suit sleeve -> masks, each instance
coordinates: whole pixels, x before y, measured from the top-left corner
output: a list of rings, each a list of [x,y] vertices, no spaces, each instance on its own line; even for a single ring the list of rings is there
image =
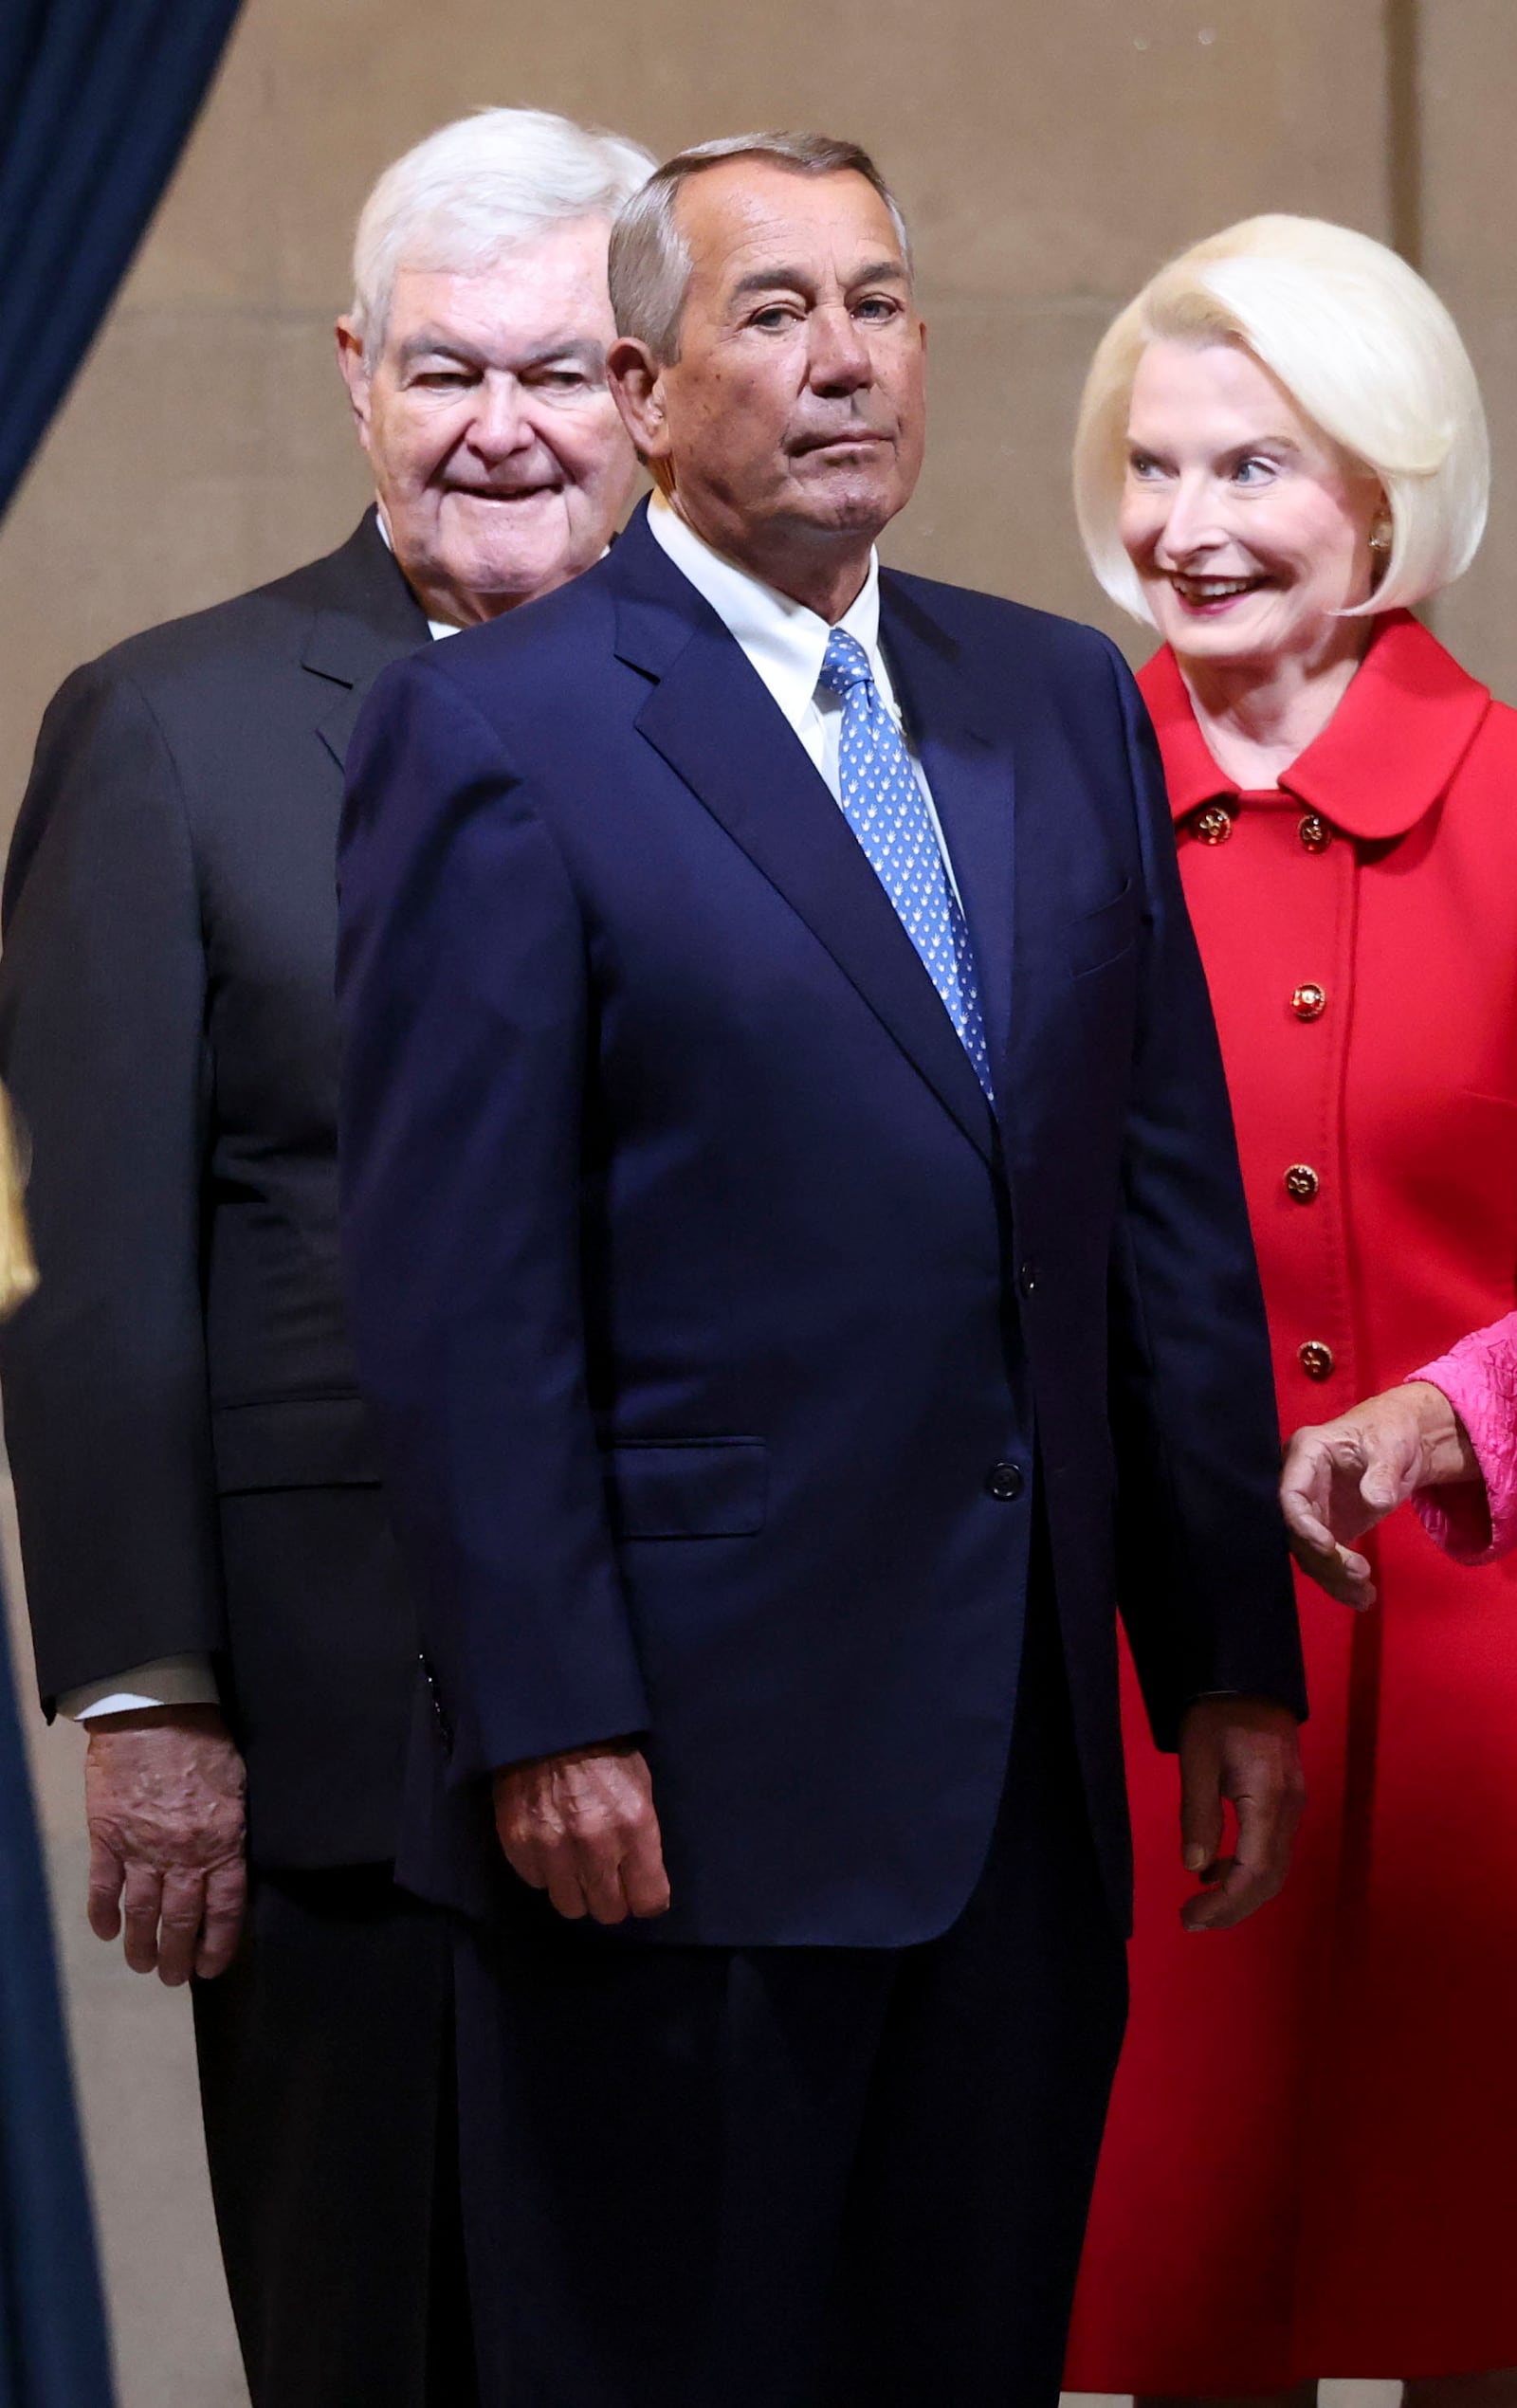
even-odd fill
[[[223,1625],[202,1304],[202,1232],[208,1072],[204,1037],[206,974],[196,875],[174,759],[147,700],[128,677],[99,665],[68,680],[46,715],[7,869],[0,985],[0,1073],[10,1089],[31,1159],[27,1202],[41,1285],[0,1339],[7,1441],[14,1477],[40,1687],[48,1711],[59,1694],[146,1662],[221,1647]]]
[[[1208,1691],[1262,1695],[1307,1712],[1297,1614],[1277,1494],[1280,1450],[1269,1341],[1223,1069],[1202,967],[1185,909],[1157,743],[1131,676],[1111,648],[1142,845],[1146,903],[1135,1065],[1110,1276],[1111,1418],[1118,1475],[1118,1596],[1157,1741],[1173,1747],[1185,1706]]]
[[[452,1731],[453,1778],[645,1729],[649,1718],[612,1548],[588,1387],[580,1260],[587,1087],[593,1075],[586,927],[562,858],[494,734],[431,657],[390,669],[375,685],[352,744],[340,858],[339,1003],[344,1033],[340,1120],[344,1246],[360,1373],[380,1428],[393,1511],[418,1583],[430,1677]]]

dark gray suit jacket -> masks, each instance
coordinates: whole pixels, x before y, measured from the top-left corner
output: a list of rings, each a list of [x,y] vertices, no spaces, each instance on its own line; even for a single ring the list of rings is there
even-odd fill
[[[336,1184],[335,849],[347,739],[378,671],[426,640],[426,622],[370,515],[341,550],[265,588],[131,639],[66,681],[46,715],[5,881],[0,1066],[30,1140],[32,1220],[43,1286],[0,1340],[0,1366],[43,1699],[182,1650],[210,1650],[249,1765],[250,1848],[265,1865],[330,1866],[390,1857],[415,1656],[411,1606],[393,1550],[349,1346],[339,1277]]]

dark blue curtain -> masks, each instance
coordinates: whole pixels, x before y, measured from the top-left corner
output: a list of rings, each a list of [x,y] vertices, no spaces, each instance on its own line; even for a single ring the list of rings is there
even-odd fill
[[[239,0],[0,0],[0,516],[4,511],[93,339],[177,160],[236,16]]]
[[[238,0],[0,0],[0,516],[95,337],[180,154],[237,13]],[[0,1610],[0,2408],[112,2408],[112,2378],[42,1864]]]
[[[45,1885],[0,1610],[0,2408],[109,2408],[113,2396],[90,2210],[82,2162]]]

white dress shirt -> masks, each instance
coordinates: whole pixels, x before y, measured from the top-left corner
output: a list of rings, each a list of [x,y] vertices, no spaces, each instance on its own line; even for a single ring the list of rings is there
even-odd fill
[[[722,620],[817,768],[835,801],[840,798],[839,755],[843,698],[817,685],[832,629],[823,617],[756,578],[706,543],[663,496],[655,493],[649,505],[649,529],[668,556]],[[961,903],[957,880],[934,801],[909,730],[902,720],[889,670],[879,643],[879,558],[872,549],[864,588],[837,624],[862,646],[882,702],[895,719],[927,808],[948,879]]]

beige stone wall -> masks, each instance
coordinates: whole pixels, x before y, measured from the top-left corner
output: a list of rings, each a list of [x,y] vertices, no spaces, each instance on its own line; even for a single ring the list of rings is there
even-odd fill
[[[248,0],[219,84],[130,282],[0,537],[0,825],[13,812],[43,704],[68,667],[132,629],[227,595],[340,539],[365,498],[330,356],[329,321],[344,301],[348,230],[368,182],[392,155],[448,118],[486,100],[543,103],[627,129],[658,149],[761,123],[824,124],[874,146],[915,218],[932,345],[933,440],[922,493],[888,543],[897,561],[1111,623],[1078,556],[1068,508],[1066,457],[1074,396],[1101,326],[1163,255],[1236,216],[1267,207],[1321,213],[1422,245],[1426,265],[1460,314],[1489,383],[1503,473],[1517,380],[1517,313],[1509,272],[1517,11],[1504,0],[640,0],[508,10],[497,0]],[[185,2002],[137,1981],[82,1933],[76,1735],[51,1734],[40,1745],[82,2070],[121,2344],[125,2408],[234,2408],[240,2396],[196,2154]],[[1517,697],[1517,502],[1501,492],[1487,556],[1439,619],[1469,663]]]
[[[915,216],[932,338],[933,442],[922,494],[890,542],[898,560],[1087,614],[1098,605],[1070,534],[1065,465],[1070,410],[1100,327],[1163,254],[1238,214],[1272,205],[1323,212],[1383,232],[1389,211],[1380,0],[783,0],[576,5],[521,14],[494,1],[249,0],[216,92],[118,308],[0,538],[0,819],[10,813],[45,699],[70,666],[127,631],[228,593],[294,564],[341,537],[364,495],[329,356],[328,324],[344,299],[348,231],[369,180],[393,155],[448,118],[486,100],[540,102],[629,129],[658,150],[758,123],[829,123],[875,146]],[[1448,0],[1448,8],[1502,19],[1506,0]],[[1471,89],[1499,130],[1498,100],[1474,77]]]

